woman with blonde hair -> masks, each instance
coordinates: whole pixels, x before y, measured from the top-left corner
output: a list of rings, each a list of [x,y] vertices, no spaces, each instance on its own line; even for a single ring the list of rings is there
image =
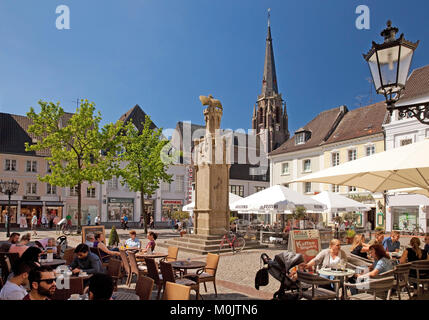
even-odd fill
[[[420,260],[424,260],[428,259],[428,256],[427,251],[420,248],[421,243],[419,238],[415,237],[411,238],[410,243],[411,248],[407,248],[403,253],[402,257],[400,258],[400,262],[401,264],[414,261]]]
[[[367,253],[369,250],[369,246],[368,246],[363,242],[365,242],[365,238],[364,234],[358,234],[354,236],[353,243],[350,250],[351,250],[351,253],[358,256],[363,258],[368,259]]]

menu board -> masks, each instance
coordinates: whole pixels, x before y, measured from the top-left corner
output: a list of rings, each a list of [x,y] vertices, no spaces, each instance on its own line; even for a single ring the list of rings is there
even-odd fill
[[[321,248],[321,244],[319,230],[293,230],[289,235],[290,239],[289,240],[289,250],[298,253],[302,254],[304,259],[306,263],[315,257],[320,252]]]

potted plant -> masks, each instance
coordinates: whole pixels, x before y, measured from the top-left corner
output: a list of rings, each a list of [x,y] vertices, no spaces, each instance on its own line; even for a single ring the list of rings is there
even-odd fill
[[[112,226],[109,236],[108,244],[109,246],[116,245],[120,242],[119,236],[116,230],[115,226]]]
[[[355,230],[354,230],[351,228],[347,230],[346,236],[347,240],[347,244],[352,244],[353,242],[354,237],[356,234]]]

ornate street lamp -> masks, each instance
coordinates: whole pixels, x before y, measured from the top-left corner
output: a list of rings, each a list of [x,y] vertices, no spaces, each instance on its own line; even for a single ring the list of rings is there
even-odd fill
[[[378,44],[373,41],[372,47],[368,53],[363,55],[369,66],[375,87],[377,93],[385,96],[387,107],[391,115],[394,110],[398,110],[401,118],[408,115],[417,118],[421,123],[429,124],[429,102],[425,105],[421,104],[401,106],[395,106],[395,103],[399,100],[401,93],[405,87],[414,52],[420,41],[414,43],[406,40],[405,41],[403,33],[397,40],[396,35],[399,29],[392,26],[390,19],[387,23],[387,28],[382,31],[380,35],[384,37],[384,43]]]
[[[7,223],[7,237],[11,236],[10,235],[10,218],[11,214],[10,213],[11,199],[11,195],[15,194],[18,190],[19,184],[18,182],[14,180],[10,181],[6,181],[0,180],[0,192],[5,194],[8,195],[8,202]]]

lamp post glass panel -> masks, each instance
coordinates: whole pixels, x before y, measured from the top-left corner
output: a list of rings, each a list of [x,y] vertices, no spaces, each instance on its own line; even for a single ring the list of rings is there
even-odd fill
[[[396,35],[399,29],[392,26],[391,21],[387,21],[387,27],[380,33],[384,38],[384,43],[380,44],[373,42],[372,47],[368,53],[363,55],[369,66],[375,87],[377,93],[385,96],[387,107],[391,114],[394,110],[398,110],[401,116],[409,114],[417,118],[420,122],[429,124],[429,119],[424,120],[429,116],[429,107],[420,105],[395,107],[395,103],[399,100],[401,93],[405,88],[413,56],[414,52],[420,41],[414,43],[406,40],[402,33],[398,39]]]
[[[19,184],[18,182],[14,180],[10,181],[6,181],[0,180],[0,192],[5,194],[8,195],[8,201],[7,222],[7,237],[11,236],[10,235],[10,213],[11,199],[11,195],[15,194],[18,190]]]

